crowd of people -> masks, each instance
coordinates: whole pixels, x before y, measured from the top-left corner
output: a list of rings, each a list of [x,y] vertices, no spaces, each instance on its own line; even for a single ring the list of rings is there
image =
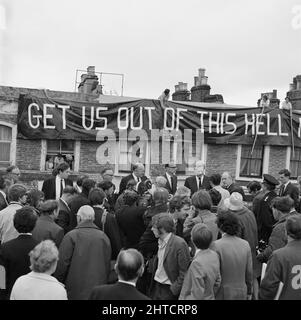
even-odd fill
[[[183,186],[179,186],[176,174],[177,166],[173,163],[166,164],[164,175],[156,177],[153,182],[145,176],[144,164],[135,163],[131,174],[121,179],[118,192],[113,182],[115,172],[110,168],[103,168],[98,182],[86,176],[79,176],[75,182],[69,179],[70,166],[65,162],[59,163],[51,176],[44,181],[41,190],[28,188],[19,182],[20,170],[14,166],[9,167],[6,174],[0,178],[0,299],[33,300],[37,299],[62,300],[214,300],[301,299],[301,223],[299,189],[290,180],[290,172],[283,168],[277,178],[264,173],[262,183],[254,180],[247,185],[249,200],[243,187],[236,183],[229,172],[217,173],[207,176],[204,162],[200,160],[195,163],[195,174],[187,178]]]

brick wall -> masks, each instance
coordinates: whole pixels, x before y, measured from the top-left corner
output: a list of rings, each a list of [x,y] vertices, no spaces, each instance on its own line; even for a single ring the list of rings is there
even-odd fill
[[[6,114],[0,113],[0,121],[7,122],[11,124],[16,124],[17,122],[17,116],[15,115],[10,114]]]
[[[41,140],[31,140],[17,139],[16,163],[16,164],[20,169],[21,170],[40,170],[41,152]]]
[[[270,148],[269,167],[269,174],[270,174],[276,177],[278,176],[278,172],[282,169],[286,168],[286,157],[287,147],[277,146],[271,146]]]
[[[237,145],[214,145],[208,144],[207,149],[206,173],[208,175],[214,173],[218,173],[222,174],[224,171],[228,171],[235,176],[237,157]]]
[[[96,160],[96,153],[98,146],[99,148],[100,143],[95,141],[81,141],[80,154],[80,156],[79,171],[83,172],[92,173],[100,173],[104,166],[105,165],[98,164]],[[114,171],[114,164],[112,164],[111,167]],[[109,167],[111,165],[106,165],[105,167]]]

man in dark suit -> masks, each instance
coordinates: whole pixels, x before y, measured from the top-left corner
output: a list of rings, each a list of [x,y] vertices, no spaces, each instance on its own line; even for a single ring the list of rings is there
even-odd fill
[[[174,195],[177,189],[177,178],[176,173],[177,167],[175,164],[171,163],[170,164],[166,164],[165,167],[166,172],[164,176],[166,178],[167,182],[165,186],[169,193],[170,194]]]
[[[6,173],[5,178],[11,181],[11,184],[15,184],[20,182],[19,181],[21,174],[20,170],[17,166],[13,165],[10,166],[6,168]]]
[[[145,210],[145,208],[137,206],[137,202],[140,196],[133,190],[126,190],[124,193],[124,207],[120,211],[116,213],[117,222],[123,237],[123,245],[127,248],[137,248],[139,241],[141,237],[145,231],[146,227],[144,223],[143,217]],[[135,226],[135,228],[132,227]]]
[[[90,201],[88,198],[90,190],[95,186],[96,182],[92,179],[87,178],[83,180],[82,187],[82,192],[74,197],[70,203],[70,212],[71,210],[69,228],[68,226],[69,231],[74,229],[77,225],[77,220],[76,216],[78,211],[82,206],[86,205],[90,205]]]
[[[299,210],[299,191],[298,187],[293,184],[289,181],[291,174],[289,170],[285,169],[279,171],[279,180],[281,184],[280,186],[279,195],[280,197],[289,195],[294,201],[295,209]]]
[[[45,200],[54,199],[54,200],[58,200],[61,196],[64,188],[68,185],[73,186],[73,183],[68,177],[70,170],[70,168],[68,164],[64,162],[64,163],[59,164],[57,168],[56,169],[57,174],[56,176],[52,176],[44,181],[43,183],[42,190],[43,191],[45,196]]]
[[[181,290],[185,274],[187,272],[190,262],[190,255],[188,246],[184,239],[178,236],[174,235],[175,227],[173,219],[170,214],[162,213],[153,217],[152,224],[152,230],[158,241],[158,252],[153,265],[153,274],[151,286],[151,296],[153,300],[177,300]]]
[[[69,186],[68,186],[64,188],[62,196],[59,200],[58,203],[58,216],[57,221],[56,221],[59,226],[63,228],[65,234],[69,231],[71,230],[71,225],[76,225],[76,216],[72,215],[71,212],[70,205],[72,201],[76,196],[78,194],[76,188]],[[72,220],[74,220],[73,224]]]
[[[65,285],[69,300],[87,300],[89,297],[93,288],[97,285],[107,284],[111,268],[111,247],[109,238],[93,222],[95,218],[95,214],[92,207],[85,205],[78,210],[77,216],[78,224],[76,228],[65,235],[59,249],[59,261],[54,276]],[[85,182],[84,180],[83,187]]]
[[[119,253],[115,266],[115,270],[118,276],[118,282],[114,284],[97,286],[93,289],[90,296],[89,300],[149,300],[149,298],[141,293],[136,288],[136,283],[139,277],[143,274],[144,268],[144,262],[143,257],[140,252],[135,249],[129,249],[123,250]]]
[[[8,206],[7,195],[7,190],[8,184],[7,186],[8,181],[4,177],[0,177],[0,211]]]
[[[107,198],[110,205],[110,207],[114,209],[115,204],[118,197],[118,193],[114,192],[116,191],[116,187],[114,183],[113,182],[114,177],[114,173],[113,169],[109,168],[104,168],[101,172],[102,180],[103,178],[102,182],[111,182],[113,185],[113,190],[112,194],[108,195]]]
[[[196,192],[201,189],[210,190],[211,188],[209,177],[205,175],[205,164],[202,160],[198,160],[195,164],[195,175],[188,177],[185,181],[184,186],[190,189],[191,191],[191,196]]]
[[[56,217],[58,206],[57,200],[47,200],[41,204],[39,208],[40,215],[36,223],[36,225],[32,232],[33,238],[39,242],[43,241],[48,239],[53,241],[58,248],[64,236],[64,229],[54,222]]]
[[[258,241],[263,240],[266,244],[270,237],[273,227],[276,222],[273,216],[271,205],[272,201],[277,195],[275,191],[276,185],[280,184],[274,177],[268,174],[264,174],[263,177],[262,187],[262,191],[264,195],[260,198],[256,206],[253,210],[257,221],[258,231]]]
[[[176,230],[175,234],[178,236],[183,237],[183,233],[184,223],[185,219],[191,214],[191,200],[189,196],[184,197],[179,195],[176,195],[170,200],[169,205],[169,212],[172,214],[175,225]]]
[[[222,175],[221,179],[221,183],[222,187],[229,191],[230,195],[234,192],[238,192],[239,193],[243,196],[243,200],[245,201],[245,195],[244,191],[242,187],[235,183],[234,184],[233,178],[229,172],[224,172]]]
[[[138,184],[141,180],[142,182],[148,179],[147,178],[144,174],[145,174],[145,169],[143,164],[139,163],[133,165],[133,169],[132,174],[122,178],[120,183],[119,190],[119,195],[121,195],[126,188],[127,184],[130,180],[133,180]]]
[[[0,250],[0,265],[4,266],[6,274],[6,298],[9,298],[10,293],[13,286],[15,282],[19,277],[28,273],[31,271],[29,267],[30,265],[29,252],[39,243],[32,237],[31,233],[35,226],[37,220],[37,216],[33,207],[27,206],[17,210],[14,216],[14,225],[15,229],[19,232],[19,236],[15,239],[6,242],[1,245]]]

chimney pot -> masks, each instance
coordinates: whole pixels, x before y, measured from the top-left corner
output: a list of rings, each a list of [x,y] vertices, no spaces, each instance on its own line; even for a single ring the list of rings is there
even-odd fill
[[[205,71],[207,70],[203,68],[199,68],[198,70],[199,74],[199,79],[200,79],[205,76]]]
[[[199,77],[197,76],[195,76],[194,79],[194,86],[197,86],[199,81]]]
[[[296,78],[296,88],[297,90],[301,90],[301,75],[297,75]]]
[[[206,76],[202,76],[201,79],[201,85],[207,85],[208,77]]]

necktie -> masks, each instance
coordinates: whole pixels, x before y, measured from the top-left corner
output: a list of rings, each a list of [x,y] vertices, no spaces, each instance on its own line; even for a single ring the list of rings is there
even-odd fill
[[[61,179],[60,184],[60,198],[62,196],[63,190],[63,179]]]
[[[281,185],[279,193],[280,198],[282,195],[283,197],[284,189],[284,185]]]
[[[203,175],[199,176],[199,189],[203,188],[202,187],[202,176]]]

